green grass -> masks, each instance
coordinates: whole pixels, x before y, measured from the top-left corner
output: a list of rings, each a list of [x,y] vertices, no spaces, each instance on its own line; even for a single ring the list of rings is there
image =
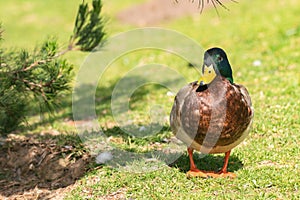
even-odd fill
[[[300,53],[300,24],[297,16],[300,11],[300,2],[296,0],[279,1],[281,2],[254,0],[228,4],[231,12],[220,10],[220,17],[212,10],[207,11],[202,14],[186,17],[160,25],[183,33],[199,42],[205,49],[214,46],[219,46],[225,48],[233,68],[235,81],[246,86],[251,95],[255,110],[255,118],[252,130],[249,137],[243,143],[233,150],[230,162],[229,169],[237,174],[238,178],[233,180],[223,179],[187,179],[185,173],[189,166],[188,159],[185,154],[171,166],[163,166],[160,170],[141,173],[130,173],[117,170],[105,165],[90,171],[82,179],[78,180],[80,184],[67,195],[67,199],[97,199],[119,191],[128,198],[139,199],[298,199],[300,195],[300,138],[300,65],[299,61]],[[123,75],[135,66],[150,63],[158,63],[166,65],[180,72],[190,82],[198,79],[194,69],[186,67],[185,61],[173,55],[159,51],[149,50],[144,50],[131,54],[125,55],[114,62],[104,74],[104,79],[99,84],[96,94],[97,105],[96,110],[99,117],[99,121],[107,136],[113,137],[114,145],[121,149],[133,152],[145,152],[158,149],[162,139],[172,137],[167,120],[163,121],[165,128],[158,134],[145,139],[133,137],[116,127],[110,109],[110,97],[115,85]],[[0,16],[5,30],[3,46],[9,47],[13,46],[31,48],[50,33],[55,35],[62,41],[66,41],[72,30],[73,19],[77,8],[77,1],[71,2],[59,2],[59,7],[50,2],[45,5],[39,1],[24,2],[15,0],[0,3]],[[167,89],[155,85],[147,85],[136,91],[131,100],[131,113],[127,116],[139,125],[149,121],[149,116],[143,111],[156,104],[162,104],[167,116],[172,104],[173,98],[166,95]],[[104,1],[104,8],[108,21],[109,36],[129,29],[133,26],[125,25],[117,20],[115,15],[122,8],[129,6],[131,2],[142,2],[140,1],[114,1]],[[223,154],[200,159],[195,156],[197,164],[201,169],[211,169],[216,170],[222,166]],[[60,119],[50,124],[43,124],[31,131],[37,133],[43,129],[55,128],[67,134],[74,132],[73,128],[66,126]],[[74,54],[68,56],[78,69],[86,54]],[[71,109],[68,104],[59,114],[63,117],[66,113],[71,114]],[[263,65],[256,67],[252,64],[256,60],[260,60]],[[47,22],[48,18],[54,19],[50,23]]]

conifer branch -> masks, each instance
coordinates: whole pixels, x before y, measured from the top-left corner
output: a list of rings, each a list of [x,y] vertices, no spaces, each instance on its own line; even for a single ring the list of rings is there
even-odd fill
[[[84,51],[91,51],[97,46],[103,42],[105,34],[104,29],[104,23],[100,15],[102,6],[101,0],[93,0],[91,9],[89,11],[89,5],[84,2],[80,4],[75,22],[73,33],[70,39],[68,47],[62,51],[58,51],[59,48],[56,40],[50,38],[38,48],[31,52],[25,50],[15,51],[11,51],[0,49],[0,133],[7,133],[17,128],[20,123],[25,120],[29,107],[34,104],[48,111],[52,112],[57,106],[61,98],[56,98],[60,95],[70,90],[70,83],[73,78],[73,66],[61,57],[71,51],[79,50]],[[0,26],[0,42],[1,40],[2,31]]]

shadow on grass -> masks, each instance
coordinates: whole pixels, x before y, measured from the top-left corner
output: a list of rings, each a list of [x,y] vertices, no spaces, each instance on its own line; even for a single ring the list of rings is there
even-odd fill
[[[124,111],[123,107],[127,105],[127,101],[129,100],[129,109],[137,105],[143,105],[147,99],[147,95],[151,93],[155,95],[158,94],[165,93],[165,86],[171,86],[173,89],[177,87],[178,83],[181,79],[177,77],[173,77],[163,80],[159,84],[150,82],[152,81],[147,77],[137,74],[121,79],[119,78],[104,83],[100,83],[97,87],[92,84],[81,84],[75,91],[75,96],[71,93],[64,96],[60,101],[59,105],[53,113],[53,115],[49,115],[47,110],[40,108],[38,104],[31,105],[29,110],[31,110],[29,114],[30,117],[40,115],[40,121],[34,123],[29,126],[25,126],[20,129],[22,131],[35,129],[39,126],[52,123],[59,120],[74,120],[74,113],[76,114],[75,120],[88,120],[95,117],[94,115],[96,111],[97,117],[102,119],[108,117],[112,117],[111,106],[112,103],[119,104],[117,105],[122,107],[116,111],[120,114],[127,111],[126,107]],[[114,102],[112,100],[112,95],[116,85],[119,85],[114,97]],[[130,90],[134,94],[127,94]],[[118,82],[122,79],[122,85]],[[129,99],[127,95],[131,95]],[[94,103],[95,107],[91,107]],[[77,109],[74,112],[73,108]],[[137,86],[137,88],[133,87]]]
[[[171,131],[169,126],[163,126],[159,133],[148,137],[142,138],[133,138],[121,129],[118,127],[114,127],[105,131],[105,135],[108,137],[112,136],[122,138],[123,141],[127,143],[129,142],[143,145],[148,142],[153,143],[157,142],[160,143],[165,143],[163,142],[170,143],[170,142],[180,144],[180,150],[173,146],[171,152],[158,151],[154,150],[155,154],[158,155],[159,159],[165,162],[168,166],[178,168],[182,172],[186,173],[189,169],[189,158],[186,152],[186,146],[171,134],[170,131]],[[204,155],[194,150],[194,159],[195,163],[199,169],[203,170],[212,171],[217,171],[221,169],[223,165],[224,161],[225,154],[219,154],[211,155],[213,154]],[[236,156],[233,154],[229,157],[228,171],[232,172],[241,169],[243,165],[242,161]],[[134,149],[123,149],[125,150],[134,152]],[[151,155],[151,152],[146,152],[145,156]],[[166,158],[167,155],[170,159]],[[138,156],[135,158],[139,158]]]
[[[213,155],[209,154],[202,157],[198,152],[194,152],[194,157],[193,155],[194,161],[195,163],[198,168],[198,169],[208,171],[218,171],[222,168],[224,161],[224,159],[225,155],[221,155],[221,154],[217,155]],[[174,167],[185,173],[189,171],[190,167],[189,158],[187,154],[185,154],[178,158],[176,161],[169,165],[170,167]],[[228,170],[229,172],[233,172],[238,170],[242,168],[243,164],[241,160],[236,156],[235,155],[231,155],[229,159]]]
[[[136,126],[126,126],[122,128],[115,126],[111,128],[107,129],[104,130],[104,134],[108,137],[112,136],[115,137],[120,137],[126,142],[133,142],[142,140],[146,141],[157,142],[162,142],[163,139],[168,136],[171,136],[170,132],[171,130],[169,126],[163,125],[159,125],[159,127],[158,131],[154,134],[150,134],[153,132],[145,132],[145,134],[141,134],[139,135],[135,133],[135,134],[130,133],[126,130],[132,128],[136,128]],[[155,124],[150,124],[152,123],[144,125],[138,125],[144,128],[146,128],[154,126],[158,126],[155,122]],[[139,132],[143,132],[145,131],[141,131]],[[149,133],[148,135],[146,134]]]

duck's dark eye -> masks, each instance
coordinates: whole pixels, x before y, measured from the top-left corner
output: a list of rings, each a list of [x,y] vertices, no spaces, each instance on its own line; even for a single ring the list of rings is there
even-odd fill
[[[221,56],[217,56],[217,61],[221,62],[223,59],[223,57]]]
[[[211,73],[210,69],[208,72],[209,73]]]

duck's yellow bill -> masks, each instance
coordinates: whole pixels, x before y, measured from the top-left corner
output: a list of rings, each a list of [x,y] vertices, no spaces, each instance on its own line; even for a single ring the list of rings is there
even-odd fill
[[[213,65],[208,66],[204,65],[204,68],[203,73],[199,80],[199,83],[203,82],[203,84],[209,84],[216,76],[215,69],[214,71]]]

